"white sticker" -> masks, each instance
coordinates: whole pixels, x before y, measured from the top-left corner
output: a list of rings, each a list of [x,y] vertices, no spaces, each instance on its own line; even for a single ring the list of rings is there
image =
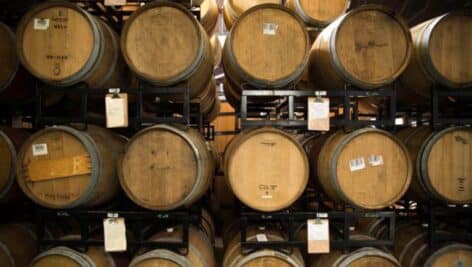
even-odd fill
[[[307,221],[307,231],[308,249],[308,253],[312,254],[317,253],[330,253],[330,247],[329,224],[329,219],[313,219]]]
[[[264,23],[263,26],[263,34],[266,35],[276,35],[277,33],[278,28],[278,24],[272,23]]]
[[[274,197],[271,195],[262,195],[261,198],[264,199],[271,199]]]
[[[35,30],[46,30],[48,29],[50,24],[50,20],[49,19],[39,18],[35,18],[34,21],[34,25],[33,25]]]
[[[257,234],[256,237],[257,241],[260,242],[268,242],[268,239],[266,235],[264,234]]]
[[[46,155],[48,154],[48,151],[47,144],[33,144],[32,147],[32,152],[33,156],[37,156]]]
[[[123,6],[127,4],[127,0],[105,0],[104,4],[106,5],[104,6]]]
[[[370,165],[375,167],[376,166],[380,166],[384,164],[383,158],[382,155],[370,155],[368,158],[368,162]]]
[[[168,228],[166,229],[167,233],[173,233],[174,232],[174,228]]]
[[[330,127],[330,115],[329,117],[330,109],[330,102],[329,98],[309,97],[308,100],[308,130],[313,131],[329,131]]]
[[[127,250],[126,229],[125,222],[124,218],[109,218],[103,220],[104,238],[105,252],[119,252]]]
[[[106,115],[107,128],[128,127],[128,99],[127,94],[107,94],[105,99]]]
[[[349,161],[349,165],[350,169],[351,172],[361,170],[365,168],[366,167],[364,158],[362,157],[354,159],[353,159]]]

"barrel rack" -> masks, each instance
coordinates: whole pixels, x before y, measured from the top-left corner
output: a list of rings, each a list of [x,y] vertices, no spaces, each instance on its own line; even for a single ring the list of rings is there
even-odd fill
[[[433,203],[430,203],[425,206],[425,212],[428,217],[428,238],[430,246],[434,246],[439,243],[445,241],[452,241],[472,243],[472,234],[469,229],[472,229],[472,206],[468,205],[447,206],[443,205],[437,205]],[[440,222],[446,222],[450,225],[456,228],[466,230],[464,231],[445,231],[440,228]]]

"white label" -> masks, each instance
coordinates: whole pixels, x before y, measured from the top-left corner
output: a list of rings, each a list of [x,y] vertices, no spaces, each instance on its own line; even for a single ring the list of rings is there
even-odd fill
[[[384,163],[382,155],[370,155],[368,158],[368,163],[372,166],[380,166],[384,164]]]
[[[123,6],[127,4],[127,1],[125,0],[105,0],[104,4],[106,5],[104,6]]]
[[[46,155],[48,154],[48,151],[47,144],[35,144],[33,145],[32,146],[32,152],[33,156],[37,156]]]
[[[330,245],[329,240],[330,242],[329,229],[329,219],[313,219],[307,221],[307,231],[308,249],[308,253],[312,254],[317,253],[330,253]]]
[[[103,220],[104,236],[104,243],[106,252],[119,252],[127,250],[126,229],[125,222],[124,218],[109,218]]]
[[[106,117],[107,127],[109,128],[128,127],[128,101],[127,94],[108,94],[105,99],[106,113]]]
[[[264,199],[271,199],[274,197],[271,195],[262,195],[261,198]]]
[[[360,170],[365,169],[366,165],[365,166],[365,161],[363,157],[358,158],[354,159],[353,159],[349,161],[349,165],[350,169],[351,172]]]
[[[257,234],[256,237],[257,241],[260,242],[268,242],[267,236],[264,234]]]
[[[173,233],[174,232],[174,228],[168,228],[166,229],[167,233]]]
[[[276,35],[277,33],[278,28],[278,24],[272,23],[264,23],[263,26],[263,34],[266,35]]]
[[[39,18],[35,18],[34,21],[34,25],[33,25],[35,30],[46,30],[48,29],[50,24],[50,20],[49,19]]]
[[[329,98],[309,97],[308,100],[308,130],[315,131],[329,131],[330,125],[330,119],[329,115],[330,111],[329,106],[330,102]]]

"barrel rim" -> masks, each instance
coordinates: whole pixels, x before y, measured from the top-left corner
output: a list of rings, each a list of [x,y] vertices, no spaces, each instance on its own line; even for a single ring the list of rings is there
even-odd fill
[[[467,250],[472,251],[472,246],[466,244],[458,243],[452,243],[454,244],[447,245],[435,251],[430,255],[425,263],[424,267],[432,267],[434,263],[434,261],[444,253],[445,253],[456,250]]]
[[[60,256],[66,257],[74,261],[84,267],[97,267],[95,263],[86,255],[78,252],[67,247],[62,246],[58,246],[44,252],[36,256],[32,261],[32,263],[33,263],[46,257],[59,255]]]
[[[403,247],[398,258],[399,261],[402,262],[404,261],[404,258],[406,254],[410,249],[410,248],[413,244],[414,243],[423,238],[426,238],[426,233],[422,232],[419,233],[411,239],[408,240],[408,241]],[[409,227],[408,225],[404,227]]]
[[[392,255],[388,253],[386,253],[379,249],[371,247],[364,247],[351,253],[346,257],[339,262],[337,263],[340,265],[333,265],[336,266],[343,267],[347,267],[355,261],[363,257],[367,257],[372,256],[380,257],[387,260],[392,263],[398,266],[398,267],[402,267],[401,266],[398,260]]]
[[[122,54],[128,66],[135,74],[152,83],[165,86],[175,84],[187,80],[197,71],[197,67],[202,63],[205,57],[205,38],[208,38],[206,31],[192,14],[185,7],[180,4],[168,1],[156,0],[146,4],[135,11],[128,19],[124,25],[122,31],[120,41]],[[135,66],[129,56],[126,48],[128,32],[134,20],[141,14],[151,9],[162,7],[168,7],[176,9],[180,11],[188,17],[193,23],[196,29],[199,41],[200,44],[196,55],[193,61],[186,69],[170,78],[163,80],[159,80],[144,73]]]
[[[294,267],[297,267],[304,266],[299,263],[292,257],[290,257],[291,255],[286,254],[276,250],[270,250],[264,249],[266,250],[259,250],[252,253],[240,259],[233,267],[243,267],[250,262],[259,258],[268,257],[273,257],[283,261],[289,264]]]
[[[0,250],[3,251],[8,258],[10,265],[10,267],[15,267],[15,262],[13,256],[11,252],[5,244],[3,244],[0,240]]]
[[[435,31],[437,26],[450,18],[454,16],[472,16],[472,10],[456,10],[439,16],[432,19],[428,24],[425,30],[421,35],[419,40],[421,45],[419,51],[421,55],[420,59],[423,63],[421,69],[428,74],[427,77],[435,82],[445,86],[449,88],[463,88],[467,87],[472,86],[472,81],[465,83],[456,82],[452,81],[446,77],[438,70],[433,61],[432,56],[429,52],[431,48],[431,43],[430,41]]]
[[[22,64],[30,73],[47,83],[52,85],[69,86],[79,82],[85,78],[89,71],[93,66],[97,57],[100,53],[100,41],[98,37],[100,34],[100,30],[96,23],[95,18],[76,4],[63,1],[51,1],[38,4],[27,12],[21,19],[17,28],[17,54]],[[23,52],[23,45],[24,33],[28,24],[37,13],[49,8],[53,8],[56,7],[65,7],[74,10],[85,18],[89,24],[94,38],[94,44],[88,59],[84,64],[81,69],[65,78],[64,79],[56,80],[51,79],[40,74],[27,62]]]
[[[321,26],[321,27],[329,25],[332,22],[337,19],[337,17],[331,20],[324,21],[322,20],[317,19],[307,14],[305,10],[303,8],[301,4],[300,0],[292,0],[294,6],[296,11],[305,22],[310,25],[317,26]],[[346,4],[343,12],[347,12],[351,5],[351,0],[345,0]],[[343,14],[339,15],[342,16]]]
[[[0,22],[0,27],[4,28],[7,34],[10,36],[13,43],[13,47],[15,51],[14,50],[16,62],[14,70],[6,80],[4,84],[0,84],[0,93],[7,89],[14,79],[20,67],[20,62],[17,51],[16,50],[16,38],[15,34],[11,29],[9,26],[2,22]]]
[[[102,81],[95,87],[99,88],[103,87],[111,78],[113,75],[116,68],[118,64],[119,55],[120,51],[119,43],[119,39],[116,34],[108,24],[99,18],[97,18],[98,23],[104,27],[101,28],[108,32],[111,37],[113,41],[111,42],[113,49],[117,53],[112,53],[113,57],[111,66],[107,66],[107,67],[109,71],[107,72],[105,76],[102,77]],[[103,31],[101,35],[104,35]],[[101,38],[102,41],[105,38]],[[97,63],[97,69],[98,67],[99,63],[98,65]],[[90,72],[93,73],[93,71]],[[103,52],[102,55],[103,57]]]
[[[258,87],[265,88],[272,87],[277,88],[281,88],[296,82],[296,81],[303,73],[309,61],[310,46],[308,33],[304,21],[293,11],[285,6],[269,3],[257,5],[249,9],[241,15],[233,25],[226,39],[223,49],[223,53],[222,62],[228,60],[231,67],[240,76],[242,81]],[[261,9],[270,9],[277,9],[285,12],[294,18],[300,25],[304,34],[306,44],[304,61],[296,69],[296,70],[287,76],[278,79],[273,81],[257,78],[246,71],[241,67],[234,55],[232,44],[232,38],[233,32],[245,17]]]
[[[121,187],[132,201],[141,206],[149,209],[158,210],[170,210],[189,204],[188,202],[194,201],[196,190],[201,187],[204,182],[204,164],[202,155],[192,140],[185,132],[185,130],[194,130],[189,127],[183,125],[179,125],[187,128],[184,130],[178,129],[177,124],[156,124],[151,127],[145,128],[137,133],[129,140],[124,149],[124,153],[119,165],[118,172],[119,180]],[[126,157],[127,152],[131,146],[137,139],[143,135],[156,130],[170,132],[183,139],[193,152],[197,164],[197,168],[195,180],[191,190],[189,192],[184,198],[172,204],[162,205],[155,205],[143,202],[139,197],[136,197],[135,193],[129,190],[126,181],[130,178],[124,176],[123,169],[123,163]]]
[[[397,201],[405,194],[408,189],[411,182],[412,176],[412,165],[410,157],[409,152],[405,146],[400,140],[390,133],[386,131],[375,128],[368,127],[359,129],[347,134],[341,138],[340,142],[333,152],[333,157],[329,161],[329,172],[331,177],[330,181],[334,188],[334,189],[345,202],[349,203],[354,206],[363,209],[380,209],[390,205]],[[407,169],[406,178],[401,191],[400,189],[396,196],[392,197],[389,203],[380,204],[374,205],[359,205],[354,201],[347,195],[345,193],[339,183],[337,171],[337,167],[340,155],[342,151],[350,141],[365,133],[376,133],[384,135],[388,137],[397,144],[402,151],[406,159],[407,165]]]
[[[304,192],[309,181],[309,161],[305,151],[303,147],[289,134],[282,130],[278,129],[274,127],[263,126],[249,129],[246,131],[241,133],[233,138],[233,139],[225,152],[224,162],[225,174],[225,179],[227,183],[234,194],[230,176],[230,165],[229,163],[234,156],[234,150],[247,140],[246,137],[266,133],[272,133],[281,135],[287,139],[292,142],[302,155],[303,161],[306,168],[302,183],[303,183],[303,187],[299,189],[298,193],[294,194],[291,198],[286,201],[286,203],[281,206],[275,207],[276,206],[268,207],[260,207],[251,203],[241,200],[239,196],[235,195],[238,199],[249,207],[254,208],[254,209],[267,212],[279,210],[287,207],[294,203]]]
[[[177,253],[168,250],[162,249],[156,249],[151,251],[150,251],[143,254],[134,258],[133,259],[129,265],[130,267],[134,267],[141,263],[143,261],[155,259],[155,258],[167,260],[178,264],[183,267],[192,267],[192,264],[189,259]]]
[[[94,140],[85,132],[80,131],[68,126],[51,126],[53,127],[46,128],[35,133],[26,140],[18,153],[16,169],[17,179],[17,183],[25,194],[32,200],[39,205],[51,208],[74,208],[84,204],[92,197],[96,186],[98,184],[101,173],[100,169],[101,163],[101,159],[100,152],[96,149],[97,146]],[[36,137],[55,131],[64,132],[76,138],[84,147],[90,157],[91,167],[91,173],[89,182],[87,188],[80,197],[75,200],[64,205],[59,205],[47,202],[36,197],[31,191],[25,181],[23,176],[18,174],[23,173],[23,168],[21,163],[27,150],[33,143]]]
[[[433,148],[436,143],[445,135],[452,132],[461,130],[472,131],[472,128],[468,126],[452,126],[444,129],[433,133],[424,141],[420,149],[419,155],[416,163],[420,173],[420,179],[428,193],[430,193],[436,199],[447,203],[456,204],[469,204],[472,200],[459,201],[450,199],[444,196],[438,192],[431,182],[431,180],[428,169],[428,161]]]
[[[10,170],[8,181],[6,185],[3,190],[0,191],[0,199],[1,199],[6,196],[11,189],[15,182],[16,178],[16,171],[15,173],[16,165],[17,151],[11,139],[0,129],[0,138],[4,140],[9,150],[11,159]]]
[[[361,88],[368,89],[375,89],[381,87],[386,84],[392,83],[402,74],[409,64],[413,52],[412,37],[408,26],[401,16],[393,10],[384,6],[376,4],[367,4],[350,11],[336,19],[330,26],[335,29],[328,39],[329,44],[331,64],[334,66],[334,70],[346,81]],[[366,82],[359,79],[346,70],[339,57],[337,50],[337,36],[341,27],[346,20],[348,18],[358,13],[369,10],[373,10],[381,12],[393,18],[398,24],[403,31],[406,39],[407,49],[405,58],[402,66],[398,69],[396,73],[392,74],[391,77],[374,82]]]

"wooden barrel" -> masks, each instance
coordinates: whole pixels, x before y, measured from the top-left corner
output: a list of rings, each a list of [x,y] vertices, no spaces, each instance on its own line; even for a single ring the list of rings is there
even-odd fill
[[[32,9],[22,18],[17,30],[17,47],[20,60],[29,72],[50,85],[63,87],[83,83],[92,88],[108,88],[121,87],[129,83],[129,75],[120,53],[118,35],[102,20],[92,16],[75,4],[62,1],[41,4]]]
[[[219,11],[218,4],[216,0],[203,0],[200,6],[201,10],[200,17],[200,21],[203,27],[209,35],[212,35],[216,27],[218,20]]]
[[[169,250],[161,249],[152,250],[134,258],[129,266],[130,267],[166,266],[173,266],[188,267],[192,266],[211,267],[215,267],[216,265],[214,253],[210,239],[202,232],[196,228],[190,226],[189,231],[189,249],[187,255],[182,255]],[[182,230],[179,226],[178,228],[168,229],[168,231],[159,233],[151,238],[152,241],[165,242],[180,242],[182,238]]]
[[[305,266],[302,255],[298,249],[293,249],[290,255],[276,250],[268,249],[255,250],[246,255],[243,252],[240,243],[240,234],[238,233],[231,240],[226,247],[222,266],[229,267],[238,267],[243,266],[248,267],[271,266],[301,267]],[[268,241],[278,241],[287,240],[279,232],[271,230],[262,230],[255,228],[248,228],[247,240],[254,242],[263,235]]]
[[[221,63],[222,53],[222,47],[217,34],[213,34],[210,38],[210,42],[214,59],[214,64],[215,68],[219,67],[220,63]]]
[[[171,125],[158,125],[142,130],[131,139],[126,148],[125,154],[119,168],[121,186],[132,201],[143,207],[154,210],[167,210],[190,205],[201,198],[211,184],[215,168],[215,163],[202,135],[197,131],[186,126],[175,124]]]
[[[422,23],[412,28],[411,33],[413,37],[414,55],[407,68],[401,78],[401,89],[399,93],[404,94],[412,94],[425,98],[429,98],[432,85],[439,85],[451,88],[463,88],[472,86],[472,60],[469,54],[472,46],[472,12],[468,11],[459,11],[445,14]]]
[[[221,103],[218,97],[219,96],[216,96],[211,109],[207,115],[206,113],[206,121],[210,123],[214,121],[217,117],[220,111],[221,107]]]
[[[413,200],[424,202],[431,200],[453,204],[464,204],[472,202],[472,171],[470,167],[472,160],[471,152],[472,134],[472,128],[468,127],[452,127],[437,131],[433,131],[430,127],[424,126],[425,127],[410,128],[399,131],[397,135],[405,144],[408,149],[416,167],[413,177],[412,183],[408,192],[408,197]]]
[[[425,263],[424,267],[454,266],[472,266],[472,246],[465,244],[451,244],[442,247],[434,252],[430,255]]]
[[[234,138],[236,129],[236,116],[234,108],[227,102],[223,102],[219,113],[213,124],[215,131],[215,145],[218,153],[222,155],[230,141]]]
[[[328,138],[321,148],[317,158],[312,159],[312,165],[317,171],[319,183],[327,195],[333,200],[348,203],[356,207],[367,209],[380,209],[392,205],[402,197],[410,185],[412,173],[412,164],[407,149],[396,137],[385,131],[372,128],[366,128],[347,133],[338,130]]]
[[[272,88],[283,87],[296,82],[300,79],[308,62],[309,44],[309,38],[303,22],[294,12],[282,6],[273,4],[264,4],[252,8],[246,12],[238,20],[227,37],[223,50],[223,66],[228,84],[236,94],[240,96],[241,85],[247,83],[255,87]]]
[[[410,59],[412,49],[410,33],[404,21],[392,11],[380,6],[366,5],[351,11],[335,20],[332,24],[325,28],[317,38],[311,49],[309,70],[312,81],[317,87],[326,90],[343,90],[347,83],[363,89],[374,89],[393,82],[405,69]]]
[[[269,3],[274,4],[282,5],[282,0],[255,0],[251,1],[243,0],[225,0],[223,7],[223,16],[225,24],[227,29],[230,30],[234,24],[238,19],[241,15],[251,8],[255,6]]]
[[[155,1],[139,8],[127,21],[122,32],[121,41],[122,52],[126,61],[133,72],[142,79],[157,86],[169,86],[185,82],[189,85],[191,97],[195,97],[207,88],[213,74],[213,58],[209,39],[203,28],[193,15],[182,5],[164,1]]]
[[[318,27],[322,27],[327,25],[346,12],[350,6],[350,0],[287,0],[286,6],[295,11],[303,20],[307,25]]]
[[[367,267],[371,266],[394,267],[399,267],[401,266],[397,259],[390,254],[387,253],[375,248],[366,247],[359,249],[347,254],[340,251],[333,251],[328,254],[319,255],[315,256],[315,260],[312,262],[311,267],[342,267],[346,266]]]
[[[287,208],[297,200],[305,190],[309,176],[309,162],[304,150],[292,136],[278,129],[269,127],[264,127],[247,130],[242,132],[232,140],[225,153],[224,160],[225,177],[229,186],[238,199],[246,205],[254,209],[268,212]]]
[[[5,224],[0,226],[0,266],[5,267],[28,267],[31,260],[36,256],[37,252],[36,236],[33,230],[33,227],[25,224]]]
[[[356,225],[356,231],[367,235],[379,240],[382,239],[382,240],[387,238],[388,234],[388,221],[384,218],[369,218],[363,217],[365,218],[359,218]]]
[[[16,175],[15,171],[17,151],[19,150],[22,144],[28,137],[29,133],[23,130],[4,127],[0,127],[0,162],[3,162],[0,166],[0,203],[6,202],[6,203],[19,200],[23,195],[16,182]]]
[[[31,136],[23,145],[18,155],[16,170],[18,183],[25,194],[37,204],[50,208],[72,208],[80,206],[95,206],[111,200],[119,191],[119,184],[116,174],[116,163],[122,152],[123,140],[106,129],[95,126],[89,125],[84,132],[67,126],[57,126],[44,129]]]

